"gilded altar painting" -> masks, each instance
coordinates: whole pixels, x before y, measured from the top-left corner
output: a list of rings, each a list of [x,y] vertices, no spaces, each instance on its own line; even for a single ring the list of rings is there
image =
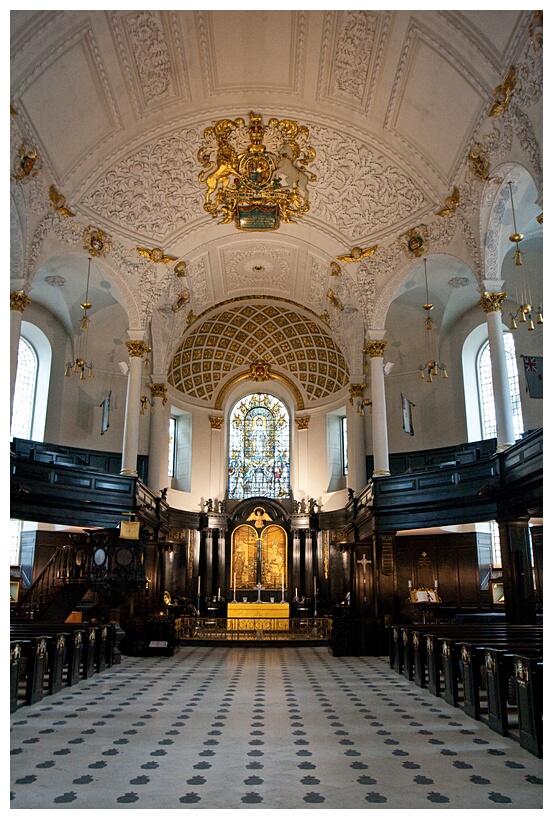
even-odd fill
[[[269,525],[262,531],[261,558],[262,562],[261,583],[266,589],[280,589],[287,586],[287,538],[286,533],[279,525]]]
[[[232,536],[231,563],[231,586],[234,582],[234,574],[237,589],[254,589],[258,582],[266,589],[272,589],[279,590],[287,585],[287,534],[280,526],[274,525],[266,526],[261,533],[247,523],[237,527]]]
[[[231,572],[231,586],[235,576],[236,588],[245,589],[253,589],[257,582],[258,544],[258,534],[254,527],[245,524],[236,528],[232,537]]]

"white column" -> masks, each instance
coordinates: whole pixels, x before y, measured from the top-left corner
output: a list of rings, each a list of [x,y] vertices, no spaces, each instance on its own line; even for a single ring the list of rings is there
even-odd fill
[[[349,389],[350,396],[347,411],[347,430],[348,464],[347,487],[355,492],[361,492],[367,484],[364,408],[358,406],[363,404],[365,386],[364,381],[360,383],[351,383]]]
[[[364,350],[370,356],[372,420],[373,454],[374,461],[373,476],[386,476],[390,474],[388,444],[384,372],[383,361],[384,349],[387,343],[385,340],[372,340],[367,343]]]
[[[10,294],[10,427],[12,416],[14,395],[17,372],[19,341],[20,337],[23,313],[26,306],[32,303],[23,291],[12,291]]]
[[[506,293],[484,291],[479,303],[483,308],[486,314],[492,373],[492,379],[496,420],[497,452],[506,449],[514,443],[515,439],[508,371],[505,350],[501,312]]]
[[[148,461],[148,485],[152,491],[158,492],[169,486],[168,469],[169,439],[169,410],[167,406],[167,388],[165,383],[156,383],[154,375],[149,385],[152,404],[150,419],[149,454]]]
[[[132,340],[125,342],[129,353],[129,367],[122,454],[122,460],[121,475],[137,476],[137,465],[139,434],[139,424],[141,404],[140,400],[141,394],[143,367],[143,354],[150,350],[143,340]]]
[[[227,489],[222,475],[228,475],[228,468],[223,470],[223,464],[224,420],[224,416],[213,416],[209,416],[211,430],[210,451],[210,484],[209,496],[220,501],[224,501],[227,494]]]
[[[295,452],[294,460],[297,465],[297,469],[296,473],[297,479],[296,485],[292,487],[294,499],[300,501],[308,498],[308,428],[310,419],[309,415],[295,416],[296,431]]]

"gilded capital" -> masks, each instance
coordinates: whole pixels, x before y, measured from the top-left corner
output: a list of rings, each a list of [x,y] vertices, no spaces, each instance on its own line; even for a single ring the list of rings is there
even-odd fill
[[[308,429],[310,418],[310,416],[307,415],[303,416],[298,416],[294,419],[298,430],[304,430]]]
[[[500,312],[502,311],[502,304],[506,296],[506,292],[490,292],[484,291],[478,304],[483,308],[485,313]]]
[[[387,344],[387,340],[374,340],[368,342],[364,348],[363,352],[373,358],[383,357],[385,348]]]
[[[23,313],[26,307],[32,303],[24,291],[12,291],[10,294],[10,310],[19,312]]]
[[[349,400],[352,405],[354,398],[362,398],[364,394],[365,388],[365,383],[361,384],[350,384],[349,389]]]
[[[210,415],[209,417],[211,428],[212,429],[220,430],[222,428],[224,421],[224,417]]]
[[[143,341],[126,341],[125,343],[128,351],[129,357],[135,357],[142,358],[145,353],[151,352],[151,348]]]
[[[167,386],[163,383],[150,383],[149,387],[151,391],[152,399],[161,398],[163,406],[165,406],[167,399]]]

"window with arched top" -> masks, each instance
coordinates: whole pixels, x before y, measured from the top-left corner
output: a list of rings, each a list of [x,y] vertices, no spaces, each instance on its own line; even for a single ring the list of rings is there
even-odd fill
[[[14,395],[11,430],[12,436],[27,439],[31,439],[32,433],[38,366],[38,357],[32,345],[24,338],[20,337],[19,344],[17,370]]]
[[[477,360],[477,369],[482,430],[482,439],[496,438],[496,420],[492,378],[492,371],[489,341],[485,341],[481,348]],[[509,382],[509,386],[513,419],[515,439],[521,438],[524,429],[520,396],[515,346],[514,340],[511,333],[506,332],[503,335]]]
[[[259,496],[273,498],[287,497],[290,493],[290,429],[289,414],[284,404],[273,396],[262,393],[255,393],[244,397],[233,406],[230,415],[228,498],[245,498]]]

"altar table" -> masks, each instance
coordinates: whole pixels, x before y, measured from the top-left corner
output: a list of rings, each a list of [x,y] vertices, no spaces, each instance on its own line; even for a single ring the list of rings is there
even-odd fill
[[[289,626],[290,607],[288,603],[254,602],[250,603],[228,603],[227,610],[228,629],[253,630],[288,630]],[[239,621],[234,620],[239,617]]]

